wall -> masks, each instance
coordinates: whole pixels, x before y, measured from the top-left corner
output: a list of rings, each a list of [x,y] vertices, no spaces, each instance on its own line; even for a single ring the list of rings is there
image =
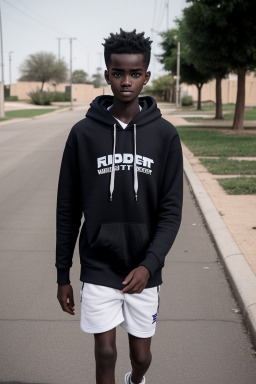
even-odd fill
[[[74,101],[83,102],[89,102],[93,100],[97,96],[105,94],[112,94],[110,87],[106,86],[107,87],[96,88],[91,84],[72,84],[72,96]],[[36,91],[36,90],[41,88],[41,82],[18,82],[15,84],[11,84],[10,95],[14,96],[18,96],[18,100],[30,100],[28,93],[32,91]],[[43,90],[48,91],[55,92],[53,91],[65,92],[65,87],[69,85],[69,83],[58,84],[55,86],[50,83],[45,83]]]
[[[222,80],[222,101],[224,104],[229,103],[236,103],[237,87],[237,75],[229,75],[229,78]],[[245,93],[246,91],[245,100],[245,105],[256,105],[256,78],[252,72],[251,74],[247,75],[246,78]],[[202,86],[202,101],[206,101],[211,100],[216,102],[215,89],[216,81],[214,80]],[[186,94],[192,96],[194,101],[197,101],[198,96],[198,92],[196,86],[190,86],[183,84],[181,86],[181,94]]]

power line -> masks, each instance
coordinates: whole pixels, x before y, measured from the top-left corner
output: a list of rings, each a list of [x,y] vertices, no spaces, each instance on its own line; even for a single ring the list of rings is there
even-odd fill
[[[162,22],[164,14],[166,4],[166,0],[162,0],[162,2],[161,2],[158,16],[158,20],[156,28],[157,30],[162,29]]]
[[[15,9],[19,12],[21,13],[36,23],[39,24],[45,28],[49,31],[49,24],[51,28],[51,29],[60,32],[54,27],[47,22],[45,22],[40,16],[40,19],[30,15],[22,10],[16,6],[10,3],[6,0],[3,0],[7,5]],[[66,33],[62,32],[61,32],[63,35],[68,36]],[[21,3],[21,4],[23,3],[19,0]]]
[[[67,37],[69,36],[64,32],[57,28],[56,27],[56,26],[50,23],[49,22],[49,21],[43,18],[42,17],[41,15],[31,8],[26,5],[23,1],[19,0],[18,0],[19,2],[33,13],[39,17],[41,21],[43,21],[48,27],[49,29],[49,26],[56,31],[61,34]]]

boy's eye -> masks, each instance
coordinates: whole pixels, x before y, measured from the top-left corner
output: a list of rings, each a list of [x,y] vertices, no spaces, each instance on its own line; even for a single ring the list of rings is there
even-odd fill
[[[133,72],[132,77],[137,78],[141,76],[141,74],[139,73],[134,73]]]
[[[113,73],[113,77],[118,78],[122,75],[121,74],[117,72],[115,73]]]

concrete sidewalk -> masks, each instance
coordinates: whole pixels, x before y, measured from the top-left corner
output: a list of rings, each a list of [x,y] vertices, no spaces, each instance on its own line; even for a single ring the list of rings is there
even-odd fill
[[[184,163],[184,171],[204,218],[208,228],[214,240],[217,249],[224,266],[227,276],[243,314],[246,323],[250,331],[255,347],[256,345],[256,250],[255,231],[252,226],[254,221],[256,225],[256,196],[241,196],[239,210],[237,202],[228,195],[229,203],[228,207],[230,215],[240,215],[246,210],[246,216],[245,220],[251,224],[250,227],[251,231],[245,226],[241,229],[241,217],[236,219],[239,224],[239,232],[233,229],[232,225],[227,227],[220,213],[220,208],[219,201],[224,199],[227,195],[223,189],[219,187],[220,196],[219,200],[213,199],[216,197],[212,188],[205,189],[204,184],[201,180],[205,181],[205,176],[200,180],[198,168],[200,172],[204,168],[204,172],[209,174],[206,176],[213,178],[203,166],[201,168],[195,167],[194,156],[183,143]],[[188,123],[182,116],[171,114],[163,116],[175,126],[196,125],[200,125],[197,123]],[[246,245],[244,254],[238,245],[242,240]],[[223,125],[223,121],[213,123],[216,125]],[[205,121],[201,125],[207,126],[209,122]],[[255,122],[249,122],[250,126],[255,126]],[[248,202],[251,202],[248,210]],[[228,122],[229,127],[232,122]],[[254,240],[250,239],[252,235]]]

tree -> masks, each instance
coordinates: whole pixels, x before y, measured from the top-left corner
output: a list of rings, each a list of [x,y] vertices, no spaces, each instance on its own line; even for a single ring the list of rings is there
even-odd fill
[[[92,76],[92,80],[89,82],[94,85],[95,88],[98,88],[104,85],[105,85],[105,80],[101,73],[100,72],[101,68],[97,68],[97,73],[93,74]]]
[[[245,90],[245,79],[247,70],[255,70],[256,66],[256,34],[255,11],[255,1],[251,0],[221,0],[217,1],[211,0],[191,0],[192,4],[200,3],[204,8],[205,12],[209,13],[214,21],[215,25],[215,35],[221,37],[219,49],[225,48],[226,53],[226,57],[231,70],[236,71],[238,78],[237,97],[236,102],[235,115],[233,123],[233,130],[242,131],[244,127]],[[218,59],[219,52],[218,46],[214,53]]]
[[[159,99],[168,102],[172,101],[173,94],[174,94],[173,90],[175,82],[175,81],[172,75],[166,75],[152,80],[152,85],[148,86],[145,86],[144,89],[143,93],[146,94],[148,93],[153,95]]]
[[[20,68],[21,76],[19,80],[24,81],[39,81],[42,83],[41,88],[41,92],[43,89],[44,83],[52,80],[58,83],[63,82],[67,79],[67,75],[68,71],[66,63],[62,60],[57,60],[54,54],[45,52],[40,52],[38,53],[29,55],[29,56],[23,63]]]
[[[189,55],[190,52],[186,43],[183,39],[180,29],[173,29],[166,32],[161,33],[163,40],[161,44],[163,49],[163,54],[159,56],[161,61],[164,65],[165,70],[169,71],[173,74],[177,74],[177,43],[179,40],[181,44],[180,63],[180,70],[181,78],[180,76],[181,83],[186,83],[190,85],[195,84],[198,90],[198,98],[197,109],[201,110],[201,92],[203,85],[211,79],[211,75],[197,69],[192,62],[191,58]]]
[[[195,1],[191,6],[184,9],[182,21],[179,21],[180,32],[182,35],[182,40],[186,42],[189,52],[189,56],[195,67],[199,70],[216,79],[216,110],[215,119],[223,119],[222,110],[221,81],[230,71],[230,66],[228,62],[227,53],[224,45],[222,44],[223,38],[222,34],[216,34],[216,19],[220,10],[218,7],[213,9],[207,7],[200,1]]]
[[[74,72],[73,70],[72,78],[72,82],[76,84],[83,84],[87,83],[88,74],[83,70],[75,70]]]

